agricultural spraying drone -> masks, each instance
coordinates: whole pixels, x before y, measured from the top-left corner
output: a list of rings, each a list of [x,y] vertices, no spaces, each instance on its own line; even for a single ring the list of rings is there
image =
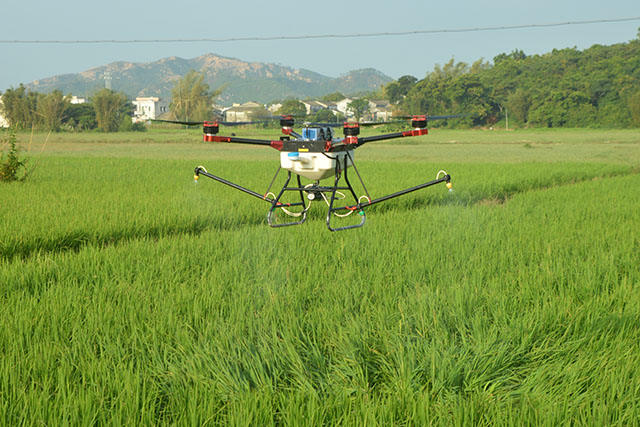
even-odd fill
[[[159,120],[158,121],[188,125],[203,125],[203,141],[208,142],[221,142],[268,146],[280,151],[280,165],[266,192],[261,194],[210,173],[202,166],[195,167],[194,176],[195,181],[202,175],[262,200],[270,204],[267,216],[268,223],[272,227],[289,226],[304,223],[312,202],[324,200],[328,207],[326,223],[330,232],[360,227],[364,225],[366,218],[364,208],[418,190],[443,182],[451,190],[451,176],[444,171],[440,171],[434,180],[374,199],[371,198],[354,162],[354,150],[369,142],[424,135],[428,134],[427,125],[428,120],[460,117],[460,115],[438,116],[418,115],[403,117],[410,120],[412,129],[404,131],[371,136],[359,137],[361,126],[379,125],[384,124],[379,122],[303,123],[301,135],[293,130],[297,122],[293,116],[285,115],[279,117],[283,135],[277,140],[268,140],[218,135],[220,126],[234,126],[256,122],[231,122],[215,121],[194,122]],[[361,218],[359,223],[337,227],[332,226],[332,218],[348,216],[357,211]],[[349,180],[347,172],[352,165],[366,193],[358,198]],[[281,169],[287,170],[287,179],[277,195],[270,191]],[[348,191],[354,199],[353,204],[335,207],[336,202],[347,198],[338,190]],[[287,203],[281,201],[286,192],[298,193],[300,201]],[[279,209],[296,220],[286,222],[278,222],[276,213]],[[343,127],[344,138],[334,137],[332,129],[336,127]],[[319,181],[333,177],[332,185],[322,185]],[[289,186],[292,174],[296,175],[296,185]],[[312,180],[309,184],[303,185],[301,178]],[[339,185],[343,176],[345,184]]]

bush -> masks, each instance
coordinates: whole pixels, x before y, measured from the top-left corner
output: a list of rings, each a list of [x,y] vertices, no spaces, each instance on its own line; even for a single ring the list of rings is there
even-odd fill
[[[147,130],[147,128],[144,122],[137,122],[132,124],[131,130],[135,132],[146,132]]]
[[[0,182],[23,181],[27,178],[29,171],[27,168],[28,158],[21,159],[18,154],[19,153],[19,149],[16,135],[14,130],[11,128],[3,138],[0,147]],[[6,154],[4,150],[8,146]]]

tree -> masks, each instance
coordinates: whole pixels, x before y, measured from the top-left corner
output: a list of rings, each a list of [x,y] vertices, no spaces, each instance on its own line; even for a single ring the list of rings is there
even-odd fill
[[[404,93],[408,92],[408,90],[416,84],[418,80],[416,77],[409,75],[405,75],[401,77],[397,81],[401,88]]]
[[[102,89],[91,98],[96,114],[98,129],[104,132],[117,132],[125,116],[131,117],[133,106],[128,100],[125,94],[115,92],[109,89]]]
[[[459,77],[469,71],[469,67],[467,63],[461,62],[455,63],[454,58],[451,58],[450,61],[443,65],[442,68],[439,64],[435,64],[433,72],[428,75],[431,79]]]
[[[507,60],[521,60],[526,59],[526,57],[525,53],[521,50],[516,49],[509,54],[502,53],[494,57],[494,64],[497,64],[496,65],[500,62]]]
[[[390,102],[396,104],[402,100],[405,94],[402,93],[400,86],[397,82],[391,82],[384,86],[383,89],[384,98]]]
[[[489,69],[491,66],[488,62],[484,62],[482,57],[472,64],[470,70],[468,71],[472,74],[480,73]]]
[[[325,101],[332,102],[336,102],[346,98],[345,97],[342,93],[338,92],[334,92],[334,93],[329,94],[322,97],[321,99]]]
[[[352,100],[347,106],[347,111],[352,112],[356,120],[360,120],[363,116],[369,112],[369,101],[363,98]]]
[[[204,73],[199,73],[194,70],[190,70],[185,76],[176,82],[172,90],[172,100],[169,107],[175,119],[183,121],[198,121],[210,119],[212,112],[212,105],[213,99],[220,95],[224,89],[224,85],[211,93],[209,84],[204,83]]]
[[[519,88],[512,93],[507,97],[507,109],[511,112],[513,117],[521,124],[525,124],[527,121],[527,117],[530,106],[530,100],[525,91]]]
[[[33,92],[28,92],[22,83],[17,89],[11,88],[5,91],[2,97],[2,101],[0,107],[4,115],[11,127],[18,129],[29,129],[37,123],[36,111],[39,93]]]
[[[337,123],[338,119],[337,115],[329,109],[320,109],[313,115],[312,115],[311,119],[313,122],[324,123]]]
[[[396,82],[392,82],[387,85],[383,88],[384,97],[392,103],[396,104],[402,100],[413,86],[415,85],[418,80],[414,76],[406,75],[399,78]]]
[[[636,127],[640,127],[640,92],[637,92],[631,96],[629,100],[629,107],[631,116],[632,124]]]
[[[65,112],[65,117],[63,122],[72,129],[77,130],[88,130],[95,129],[97,125],[95,109],[91,103],[83,103],[81,104],[73,104],[69,105]]]
[[[46,95],[41,95],[38,100],[37,107],[37,113],[45,129],[47,130],[56,132],[60,130],[60,127],[64,117],[64,113],[70,104],[69,100],[65,99],[61,91],[56,90]]]
[[[306,117],[306,107],[299,100],[295,99],[289,99],[282,102],[282,106],[277,110],[276,114],[288,115],[292,115],[298,117]]]

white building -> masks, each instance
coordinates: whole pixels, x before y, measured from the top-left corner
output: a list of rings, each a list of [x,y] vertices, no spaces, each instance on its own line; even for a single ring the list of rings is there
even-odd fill
[[[346,98],[344,99],[339,101],[335,103],[337,111],[341,112],[343,114],[348,118],[352,118],[353,117],[353,113],[347,110],[348,105],[355,99],[350,98]]]
[[[310,115],[322,109],[326,108],[326,106],[317,101],[313,100],[303,100],[299,102],[301,102],[305,107],[307,116],[308,115]]]
[[[372,120],[377,121],[388,121],[392,116],[392,107],[389,101],[380,99],[382,100],[369,100],[369,109]]]
[[[2,112],[2,96],[0,96],[0,128],[5,128],[9,127],[9,124],[4,115]]]
[[[251,121],[256,113],[264,112],[265,108],[263,104],[254,101],[250,101],[242,104],[234,103],[232,107],[225,110],[224,115],[225,121],[232,122],[236,122]]]
[[[135,107],[134,114],[132,118],[133,122],[142,122],[157,118],[159,116],[169,111],[169,103],[161,98],[155,97],[137,97],[135,101],[132,101]]]
[[[74,95],[73,94],[69,100],[71,104],[83,104],[87,102],[86,98],[79,97]]]
[[[267,109],[269,112],[274,113],[279,110],[282,106],[282,103],[276,103],[269,105]]]

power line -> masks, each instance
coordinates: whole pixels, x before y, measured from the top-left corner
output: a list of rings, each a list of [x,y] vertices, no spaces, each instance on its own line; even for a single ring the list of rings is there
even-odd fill
[[[148,43],[190,43],[205,42],[222,43],[229,42],[264,41],[340,38],[384,37],[391,36],[400,36],[426,34],[455,33],[511,30],[533,28],[543,28],[576,25],[638,21],[640,17],[633,17],[629,18],[621,18],[563,22],[555,23],[529,24],[505,26],[464,28],[425,30],[415,30],[399,32],[385,32],[338,34],[315,34],[307,35],[252,37],[212,38],[150,39],[125,39],[121,40],[111,39],[87,40],[0,40],[1,44],[125,44]]]

